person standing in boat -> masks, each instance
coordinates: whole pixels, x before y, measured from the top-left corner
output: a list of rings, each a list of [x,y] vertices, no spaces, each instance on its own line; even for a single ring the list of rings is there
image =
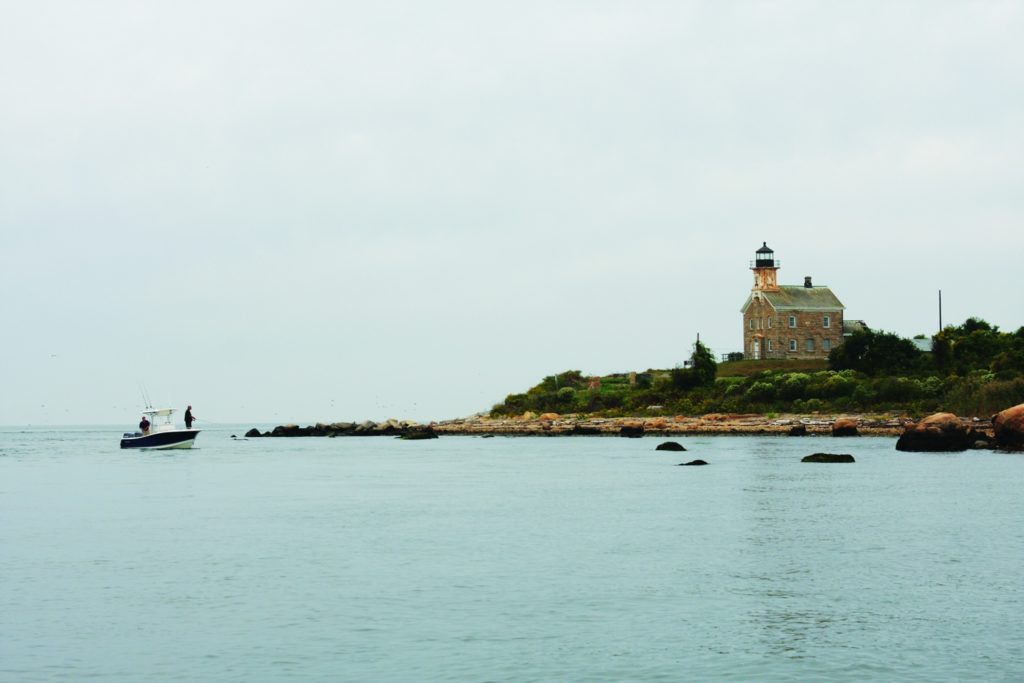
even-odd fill
[[[142,434],[145,435],[149,433],[150,423],[147,417],[144,414],[139,424],[139,428]]]
[[[191,411],[193,406],[189,405],[186,410],[184,417],[186,429],[191,429],[192,424],[195,419]]]

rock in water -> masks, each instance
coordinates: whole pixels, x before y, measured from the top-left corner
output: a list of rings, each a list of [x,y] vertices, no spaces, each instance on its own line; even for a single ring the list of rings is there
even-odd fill
[[[421,428],[417,429],[411,429],[402,434],[399,438],[402,440],[418,440],[435,439],[439,437],[434,430],[430,428]]]
[[[1024,450],[1024,404],[1020,404],[1002,411],[994,416],[992,421],[997,444],[999,448],[1010,450]]]
[[[849,454],[816,453],[802,458],[801,462],[822,463],[852,463],[856,461],[853,456]]]
[[[832,436],[836,437],[859,436],[856,420],[848,418],[839,418],[832,424]]]
[[[677,442],[672,441],[668,441],[658,445],[656,448],[657,451],[686,451],[685,447]]]
[[[254,437],[259,437],[262,435],[257,428],[253,428],[245,433],[245,437],[251,438]]]
[[[571,431],[571,435],[598,435],[602,433],[597,427],[577,424],[575,424]]]
[[[973,430],[952,413],[938,413],[927,417],[916,423],[907,425],[898,440],[895,447],[897,451],[938,452],[955,452],[967,450],[977,438]]]
[[[625,425],[620,428],[620,436],[630,438],[638,438],[644,436],[644,427],[641,425]]]
[[[694,466],[709,465],[706,461],[699,459],[684,463],[679,463],[678,466]]]
[[[807,436],[807,430],[806,425],[800,424],[790,428],[787,436],[792,436],[796,437],[801,436]]]

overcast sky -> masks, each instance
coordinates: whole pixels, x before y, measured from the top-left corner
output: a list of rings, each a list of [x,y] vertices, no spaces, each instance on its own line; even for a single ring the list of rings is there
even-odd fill
[[[480,411],[554,372],[575,368],[589,374],[671,367],[687,359],[697,333],[717,354],[742,349],[741,307],[752,285],[749,262],[764,240],[776,250],[782,284],[828,284],[846,306],[846,316],[905,336],[936,331],[940,288],[947,324],[977,315],[1010,331],[1024,325],[1020,278],[1024,239],[1024,3],[1016,2],[254,2],[2,2],[0,9],[0,424],[137,423],[143,384],[155,403],[193,409],[210,423],[457,417]]]

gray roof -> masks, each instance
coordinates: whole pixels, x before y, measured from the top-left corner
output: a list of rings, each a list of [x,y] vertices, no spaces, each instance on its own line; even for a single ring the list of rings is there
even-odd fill
[[[863,320],[844,319],[843,324],[843,334],[851,334],[855,332],[867,331],[869,328]]]
[[[828,287],[820,286],[809,287],[784,285],[779,287],[778,291],[762,291],[761,294],[768,303],[777,311],[831,311],[844,310],[845,306],[837,298]],[[740,311],[745,312],[751,302],[753,294],[750,295]]]
[[[933,338],[917,339],[911,339],[911,341],[918,350],[922,352],[933,352]]]

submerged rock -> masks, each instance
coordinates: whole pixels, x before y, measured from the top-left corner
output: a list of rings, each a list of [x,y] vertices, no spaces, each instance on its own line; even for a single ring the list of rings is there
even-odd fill
[[[678,466],[694,466],[709,465],[706,461],[699,459],[684,463],[679,463]]]
[[[685,447],[677,442],[673,441],[669,441],[661,443],[657,446],[655,450],[660,451],[686,451]]]
[[[801,462],[822,463],[852,463],[856,461],[853,456],[849,454],[816,453],[802,458]]]

